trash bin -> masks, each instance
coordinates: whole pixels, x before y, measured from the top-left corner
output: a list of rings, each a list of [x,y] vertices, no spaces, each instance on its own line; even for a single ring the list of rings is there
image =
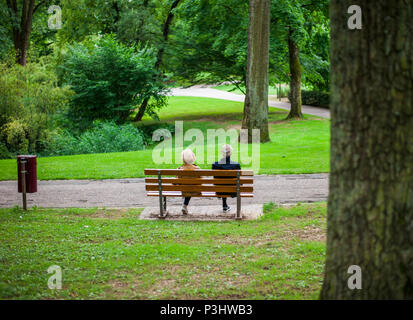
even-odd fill
[[[25,177],[26,193],[33,193],[37,192],[37,157],[34,155],[17,155],[18,173],[18,192],[21,193],[23,192],[22,183],[22,175],[21,171],[23,170],[22,160],[26,160],[25,167],[26,172]]]

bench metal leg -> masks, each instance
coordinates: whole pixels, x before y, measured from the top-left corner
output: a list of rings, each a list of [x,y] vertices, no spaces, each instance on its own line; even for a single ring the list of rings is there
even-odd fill
[[[241,205],[240,188],[240,173],[238,170],[237,175],[237,207],[236,220],[242,220],[241,213]]]
[[[165,218],[168,214],[167,207],[167,198],[165,195],[163,198],[163,211]]]
[[[159,218],[161,219],[165,219],[164,208],[166,208],[166,199],[165,200],[164,199],[165,203],[163,203],[163,198],[165,198],[167,198],[162,196],[162,187],[161,172],[162,171],[158,170],[158,182],[159,196],[160,214]]]

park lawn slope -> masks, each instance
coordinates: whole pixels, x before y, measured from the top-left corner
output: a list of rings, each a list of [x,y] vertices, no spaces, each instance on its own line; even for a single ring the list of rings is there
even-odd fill
[[[325,255],[326,203],[318,203],[276,208],[270,204],[265,205],[265,216],[255,221],[202,222],[154,221],[139,220],[140,209],[110,210],[106,209],[32,209],[26,212],[18,209],[0,209],[0,278],[0,299],[317,299],[321,287]],[[47,285],[50,275],[46,272],[52,264],[62,268],[62,290],[50,290]]]
[[[270,108],[269,120],[271,142],[260,145],[260,155],[259,170],[254,173],[263,174],[293,174],[329,172],[329,136],[330,120],[306,115],[304,120],[285,121],[288,111]],[[180,164],[180,158],[177,164],[156,164],[152,158],[152,149],[117,153],[94,154],[38,158],[38,178],[42,180],[71,179],[108,179],[144,177],[144,168],[177,168]],[[207,98],[181,97],[170,97],[168,106],[159,113],[161,121],[173,124],[177,121],[183,121],[184,131],[193,128],[200,129],[206,138],[208,129],[239,129],[242,118],[243,104],[239,102]],[[0,180],[17,180],[16,160],[0,160]],[[208,152],[212,152],[218,161],[220,146],[209,145],[205,143],[204,158],[206,162]],[[146,118],[139,126],[152,125],[154,121]],[[209,163],[196,163],[202,168],[210,168]],[[193,142],[185,140],[184,147],[188,146]],[[174,152],[174,138],[172,144],[172,155]],[[232,159],[239,161],[236,153]]]

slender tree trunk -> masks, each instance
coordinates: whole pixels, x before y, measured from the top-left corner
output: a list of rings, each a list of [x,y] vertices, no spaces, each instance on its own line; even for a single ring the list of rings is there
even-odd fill
[[[137,121],[141,121],[145,113],[149,100],[149,98],[145,98],[141,105],[140,106],[137,115],[136,115],[134,120]]]
[[[181,0],[175,0],[172,4],[170,9],[166,20],[163,27],[163,43],[158,51],[157,56],[157,58],[155,64],[155,69],[159,71],[163,58],[165,45],[167,44],[170,31],[170,26],[174,17],[174,13],[173,11],[179,4]],[[145,99],[142,103],[134,120],[137,121],[141,121],[143,116],[144,115],[148,105],[150,98],[145,98]],[[147,5],[147,2],[144,3]]]
[[[356,3],[362,8],[362,30],[350,30],[347,26],[348,8],[353,4],[353,0],[330,0],[331,30],[331,65],[332,85],[331,122],[331,168],[328,207],[327,255],[324,282],[321,294],[321,299],[413,299],[413,23],[413,2],[401,0],[375,0],[373,6],[370,0],[360,0]],[[350,289],[348,285],[349,277],[348,269],[352,264],[361,267],[361,289]]]
[[[301,67],[299,59],[299,49],[297,44],[292,36],[292,32],[290,29],[288,37],[289,58],[290,72],[291,75],[290,80],[290,88],[291,104],[290,111],[286,119],[298,118],[302,118],[302,109],[301,86]]]
[[[16,53],[16,62],[25,67],[27,60],[27,53],[33,18],[34,11],[38,8],[35,5],[35,0],[23,0],[19,27],[13,25],[12,29],[14,46]],[[10,16],[12,20],[15,20],[18,15],[18,11],[17,0],[6,0],[7,6],[9,10]]]
[[[242,124],[242,129],[248,129],[248,141],[252,142],[252,129],[260,129],[260,141],[265,142],[270,141],[268,126],[268,85],[269,49],[270,2],[270,0],[250,0],[249,24],[248,45],[247,70],[246,75],[246,95],[244,105],[244,112]]]

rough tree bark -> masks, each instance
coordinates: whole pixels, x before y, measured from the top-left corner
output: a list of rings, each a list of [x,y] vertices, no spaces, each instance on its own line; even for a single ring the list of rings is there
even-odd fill
[[[179,4],[181,0],[175,0],[172,4],[168,13],[167,18],[164,24],[163,29],[163,46],[162,44],[159,50],[158,49],[157,58],[155,64],[155,70],[159,70],[160,67],[163,59],[164,51],[164,47],[168,41],[169,34],[170,30],[170,26],[174,17],[174,13],[173,11]],[[143,117],[143,116],[146,111],[150,98],[146,98],[142,103],[134,120],[137,121],[141,121]],[[147,5],[148,4],[146,0],[145,5]]]
[[[360,0],[356,3],[362,8],[362,30],[348,30],[347,23],[349,6],[353,4],[353,0],[332,0],[330,4],[331,28],[331,64],[332,86],[331,121],[331,168],[328,207],[327,255],[324,282],[321,294],[321,299],[413,299],[413,23],[413,2],[401,0],[375,0],[373,6],[370,0]],[[360,266],[362,273],[362,288],[350,290],[348,286],[348,268],[352,265]]]
[[[269,36],[270,14],[270,0],[250,0],[249,24],[248,45],[247,70],[246,75],[246,95],[244,105],[244,111],[242,125],[242,129],[248,129],[248,141],[252,142],[252,129],[260,129],[260,141],[265,142],[270,141],[268,127],[268,78],[269,56]]]
[[[33,15],[37,8],[45,2],[41,0],[36,7],[35,4],[35,0],[23,0],[22,3],[21,15],[19,19],[19,27],[13,24],[12,28],[13,38],[14,47],[16,52],[16,62],[25,67],[27,60],[27,53],[33,18]],[[14,21],[19,15],[19,11],[17,3],[17,0],[6,0],[7,6],[8,7],[11,20]]]
[[[292,36],[292,30],[290,29],[288,37],[289,58],[290,72],[290,88],[291,104],[290,111],[286,119],[302,118],[302,109],[301,86],[301,66],[299,58],[299,49],[297,44]]]

